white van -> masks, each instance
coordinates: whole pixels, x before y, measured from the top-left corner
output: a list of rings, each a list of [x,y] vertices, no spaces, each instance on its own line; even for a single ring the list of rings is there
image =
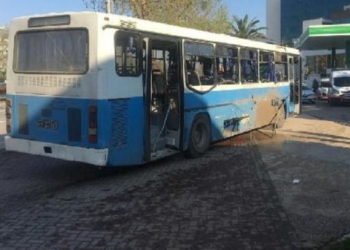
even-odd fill
[[[350,70],[349,70],[343,69],[345,70],[335,70],[331,72],[330,79],[331,88],[329,92],[328,93],[328,103],[332,106],[336,104],[345,103],[350,103]]]

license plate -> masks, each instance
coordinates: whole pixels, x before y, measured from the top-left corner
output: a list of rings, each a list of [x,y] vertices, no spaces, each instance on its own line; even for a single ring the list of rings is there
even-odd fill
[[[37,126],[40,128],[44,129],[57,130],[58,128],[58,123],[57,121],[49,120],[40,120],[37,122]]]

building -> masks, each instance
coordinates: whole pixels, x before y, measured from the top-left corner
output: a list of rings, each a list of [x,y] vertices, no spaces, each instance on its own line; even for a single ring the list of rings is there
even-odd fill
[[[267,38],[274,40],[276,44],[294,46],[294,42],[307,30],[309,26],[318,25],[325,25],[350,23],[350,0],[266,0],[266,12]],[[304,65],[305,75],[312,74],[326,74],[331,67],[331,50],[314,50],[312,51],[302,51],[301,56],[302,54]],[[336,57],[336,67],[345,67],[345,50],[338,50]]]
[[[7,63],[8,49],[8,29],[4,28],[5,27],[0,27],[0,82],[4,81],[4,80],[6,76]]]
[[[266,35],[267,38],[273,40],[276,44],[280,44],[281,42],[281,0],[266,0],[266,24],[267,28]]]
[[[310,24],[328,24],[333,23],[337,24],[342,23],[350,23],[350,0],[267,0],[266,8],[267,18],[266,22],[268,30],[267,31],[267,37],[274,40],[277,44],[292,44],[293,40],[298,38],[303,32],[303,28],[305,29],[305,22],[303,27],[303,22],[310,20],[312,21],[319,20],[315,23],[310,21]],[[324,22],[321,20],[327,20]]]

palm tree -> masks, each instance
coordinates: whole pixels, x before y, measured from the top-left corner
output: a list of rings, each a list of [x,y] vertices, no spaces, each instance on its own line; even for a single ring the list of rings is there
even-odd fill
[[[238,37],[242,38],[251,39],[265,38],[265,35],[259,32],[260,31],[268,29],[265,27],[257,27],[257,25],[260,21],[255,18],[254,18],[250,21],[247,14],[243,19],[240,19],[237,15],[236,17],[234,14],[232,24],[231,22],[232,35]]]

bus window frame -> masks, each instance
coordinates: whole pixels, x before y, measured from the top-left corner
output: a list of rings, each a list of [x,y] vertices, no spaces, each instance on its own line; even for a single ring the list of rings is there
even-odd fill
[[[237,67],[238,81],[236,82],[232,81],[232,83],[228,83],[224,84],[217,82],[218,85],[233,85],[233,86],[237,85],[241,85],[241,73],[240,56],[240,47],[236,45],[230,44],[216,43],[215,50],[215,65],[217,70],[217,64],[216,61],[218,57],[218,47],[222,47],[228,49],[233,49],[237,50],[237,63],[238,69]],[[215,76],[217,79],[217,71],[215,73],[216,76]]]
[[[139,44],[143,45],[143,37],[141,33],[140,32],[136,32],[132,30],[124,29],[120,29],[116,31],[114,35],[114,62],[115,66],[114,66],[116,74],[120,77],[140,77],[141,73],[142,75],[143,67],[143,60],[142,56],[143,52],[143,47],[142,45],[139,49],[138,55],[137,56],[139,61],[138,74],[119,74],[117,68],[117,54],[116,45],[117,41],[118,33],[122,32],[125,33],[134,34],[138,36]]]
[[[279,64],[279,65],[281,64],[286,65],[285,71],[286,75],[286,80],[280,81],[275,82],[278,83],[276,84],[281,83],[288,82],[289,80],[289,68],[288,55],[287,53],[275,51],[274,54],[275,71],[276,77],[277,77],[276,65]],[[286,61],[285,62],[281,61],[283,62],[278,62],[276,61],[277,57],[277,55],[281,55],[281,59],[284,55],[286,57]]]
[[[240,83],[241,85],[245,85],[250,84],[248,85],[255,84],[259,84],[261,83],[259,78],[260,76],[260,64],[259,66],[260,49],[255,47],[239,47],[239,68],[239,75]],[[257,65],[257,81],[253,82],[243,82],[242,71],[242,60],[246,60],[246,59],[242,57],[242,51],[244,50],[248,50],[250,54],[251,51],[256,52],[257,57],[256,61]],[[251,58],[250,59],[251,61]]]
[[[13,72],[17,74],[29,74],[46,75],[44,74],[51,75],[85,75],[89,72],[90,68],[90,36],[89,31],[87,28],[81,27],[83,28],[55,28],[45,29],[25,30],[16,32],[15,36],[14,37],[13,58],[12,67]],[[85,71],[80,73],[74,72],[71,73],[62,71],[60,72],[52,72],[46,71],[48,72],[30,71],[32,72],[18,71],[16,69],[16,64],[18,61],[18,35],[24,33],[36,33],[40,32],[61,31],[70,31],[73,30],[82,30],[86,31],[87,37],[86,61],[86,66]]]
[[[183,73],[184,81],[187,88],[195,93],[203,95],[208,93],[217,87],[218,85],[216,78],[217,73],[216,70],[217,65],[216,64],[216,48],[217,44],[212,42],[188,39],[183,39],[182,42],[182,57]],[[214,71],[213,74],[214,79],[214,83],[209,89],[202,91],[197,89],[193,86],[189,84],[188,83],[187,73],[186,58],[186,53],[185,46],[186,42],[189,43],[195,43],[199,44],[212,45],[213,47],[213,58],[212,56],[213,62]],[[211,86],[209,85],[198,85],[201,86]]]
[[[260,64],[265,64],[270,62],[267,61],[260,61],[261,56],[266,55],[271,55],[273,56],[273,60],[272,62],[274,66],[274,75],[276,78],[276,53],[275,51],[267,50],[260,50],[259,53],[259,63],[258,61],[259,69],[259,78],[260,83],[265,84],[273,83],[276,84],[279,82],[277,81],[262,81],[260,68]]]

